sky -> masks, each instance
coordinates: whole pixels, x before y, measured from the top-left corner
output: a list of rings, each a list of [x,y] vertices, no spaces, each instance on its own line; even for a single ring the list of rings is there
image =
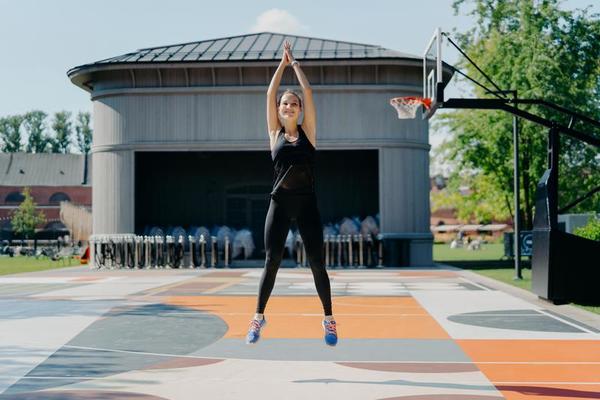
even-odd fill
[[[89,94],[71,83],[65,73],[72,67],[131,52],[141,48],[204,40],[263,31],[276,31],[313,37],[379,45],[390,49],[421,56],[436,27],[440,27],[445,31],[465,31],[473,25],[472,17],[463,15],[455,16],[451,6],[452,0],[417,1],[413,0],[343,1],[336,0],[270,1],[227,0],[223,1],[171,0],[167,1],[145,0],[0,0],[2,19],[0,26],[0,117],[39,109],[51,114],[57,111],[91,111],[92,107]],[[600,12],[600,0],[568,0],[563,4],[569,9],[593,6],[593,11]],[[443,60],[452,64],[456,59],[456,54],[448,52]]]

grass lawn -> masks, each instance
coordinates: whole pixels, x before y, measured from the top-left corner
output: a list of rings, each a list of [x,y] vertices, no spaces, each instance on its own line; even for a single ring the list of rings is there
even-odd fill
[[[436,262],[450,261],[473,261],[494,260],[498,260],[502,259],[504,252],[504,245],[501,243],[491,243],[489,244],[483,244],[480,250],[468,250],[465,248],[460,248],[452,249],[449,244],[435,244],[433,248],[433,257]]]
[[[0,259],[0,275],[5,275],[26,272],[30,272],[61,268],[68,266],[80,265],[78,259],[70,258],[58,261],[53,261],[47,257],[37,259],[34,257],[18,256],[14,257],[2,256]]]
[[[483,245],[482,249],[478,251],[471,251],[463,248],[457,249],[451,249],[448,244],[435,244],[433,250],[434,260],[437,262],[450,264],[457,267],[470,270],[474,272],[499,281],[527,290],[531,290],[531,269],[522,269],[523,280],[514,280],[515,275],[512,260],[502,260],[504,252],[503,244],[489,244]],[[573,303],[571,304],[597,314],[600,314],[600,306],[596,305],[588,305]],[[524,261],[523,265],[528,266],[528,262]]]

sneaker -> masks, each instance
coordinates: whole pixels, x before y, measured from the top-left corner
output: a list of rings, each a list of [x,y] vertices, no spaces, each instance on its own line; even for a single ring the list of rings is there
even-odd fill
[[[324,339],[326,344],[330,346],[334,346],[336,345],[338,340],[335,320],[328,321],[324,319],[322,323],[325,333]]]
[[[253,344],[257,342],[259,340],[261,328],[265,326],[266,324],[266,319],[259,320],[261,321],[254,319],[251,320],[250,324],[246,338],[246,343],[249,344]]]

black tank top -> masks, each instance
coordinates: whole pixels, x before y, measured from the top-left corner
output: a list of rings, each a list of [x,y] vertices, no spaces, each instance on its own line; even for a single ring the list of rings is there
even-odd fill
[[[298,137],[296,141],[290,142],[285,139],[285,130],[283,126],[279,132],[271,153],[274,167],[274,174],[272,195],[279,193],[294,194],[309,194],[314,193],[314,155],[316,150],[305,134],[300,126],[298,126]]]

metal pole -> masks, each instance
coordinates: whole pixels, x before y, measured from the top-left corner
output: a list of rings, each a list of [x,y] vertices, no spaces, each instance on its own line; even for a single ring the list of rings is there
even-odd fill
[[[519,222],[520,210],[520,192],[519,175],[520,177],[519,168],[519,138],[518,119],[516,115],[513,115],[513,151],[514,173],[513,178],[514,182],[514,256],[515,280],[522,280],[521,261],[520,236],[520,226]],[[515,107],[518,107],[517,100],[517,93],[516,89],[513,93],[513,97],[515,101]]]

